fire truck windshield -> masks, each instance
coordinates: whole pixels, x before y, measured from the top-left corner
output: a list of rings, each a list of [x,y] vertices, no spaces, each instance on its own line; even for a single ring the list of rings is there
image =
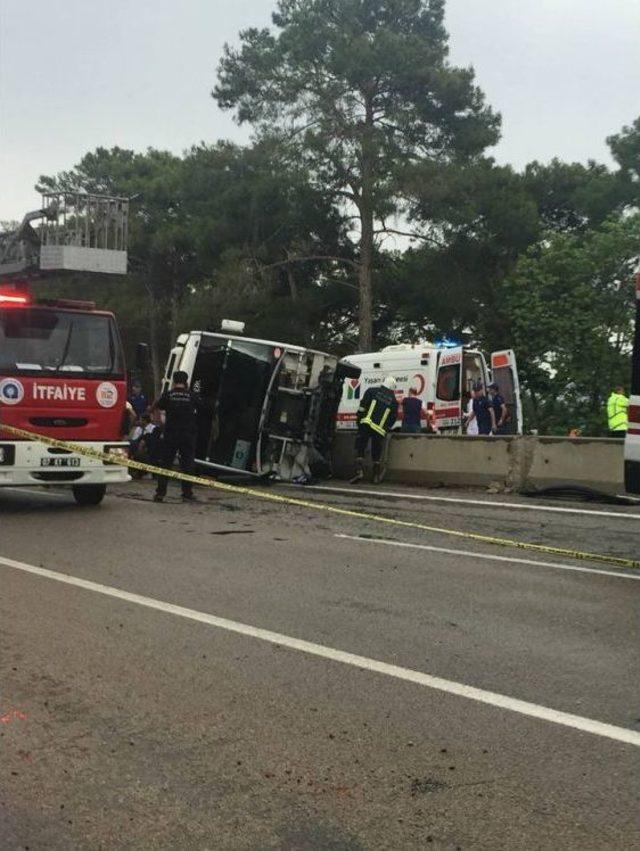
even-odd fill
[[[78,374],[87,377],[122,376],[124,371],[121,346],[115,323],[109,316],[36,307],[22,308],[11,308],[0,309],[0,374]]]

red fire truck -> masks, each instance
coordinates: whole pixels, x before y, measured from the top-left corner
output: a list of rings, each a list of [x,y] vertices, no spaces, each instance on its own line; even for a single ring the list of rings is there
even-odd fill
[[[103,499],[107,484],[129,481],[127,469],[59,447],[13,434],[2,425],[63,441],[69,441],[109,455],[126,457],[129,443],[122,439],[126,412],[126,374],[122,344],[114,316],[87,301],[35,299],[25,281],[71,270],[92,274],[121,274],[126,271],[126,199],[104,198],[77,193],[45,196],[42,209],[27,215],[19,228],[0,239],[0,486],[70,486],[79,505],[97,505]],[[44,223],[34,230],[30,222],[43,217]]]

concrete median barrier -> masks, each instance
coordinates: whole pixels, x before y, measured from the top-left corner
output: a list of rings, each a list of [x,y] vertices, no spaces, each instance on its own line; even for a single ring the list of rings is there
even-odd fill
[[[523,489],[530,488],[534,489],[570,483],[611,493],[624,493],[624,458],[623,441],[605,438],[526,437],[521,440],[533,442],[533,449],[523,471]]]
[[[591,488],[612,494],[623,492],[623,442],[604,438],[579,438],[524,436],[484,437],[394,434],[388,440],[386,481],[434,487],[451,486],[471,487],[497,485],[501,488],[517,491],[536,490],[554,486],[570,485]],[[334,448],[334,471],[337,477],[347,478],[353,475],[355,433],[337,433]]]

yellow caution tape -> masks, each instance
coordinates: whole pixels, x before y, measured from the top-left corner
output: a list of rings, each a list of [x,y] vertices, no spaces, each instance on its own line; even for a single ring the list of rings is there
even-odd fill
[[[312,501],[238,485],[234,485],[207,478],[165,469],[129,459],[119,458],[83,445],[33,433],[19,428],[2,424],[0,429],[11,434],[108,463],[188,482],[210,488],[284,504],[400,527],[414,529],[476,541],[481,543],[565,556],[573,559],[606,563],[624,568],[640,568],[640,561],[618,556],[585,552],[475,533],[438,527],[335,506],[325,503]]]

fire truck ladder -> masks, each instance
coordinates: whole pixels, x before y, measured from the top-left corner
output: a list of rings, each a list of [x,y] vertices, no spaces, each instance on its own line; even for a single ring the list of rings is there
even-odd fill
[[[129,199],[74,191],[43,193],[41,209],[28,213],[17,228],[0,234],[0,276],[10,276],[69,271],[124,275],[127,271],[127,258]],[[34,227],[32,222],[41,222]]]

